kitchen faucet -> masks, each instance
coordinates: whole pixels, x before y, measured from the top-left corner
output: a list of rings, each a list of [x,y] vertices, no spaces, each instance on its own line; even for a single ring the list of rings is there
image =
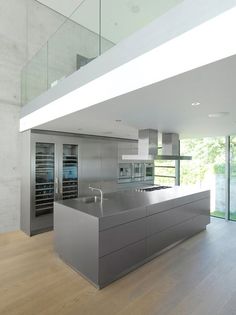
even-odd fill
[[[92,192],[93,191],[95,190],[100,192],[101,198],[100,196],[101,200],[102,203],[103,199],[103,191],[101,189],[93,187],[89,185],[88,189],[89,188]]]

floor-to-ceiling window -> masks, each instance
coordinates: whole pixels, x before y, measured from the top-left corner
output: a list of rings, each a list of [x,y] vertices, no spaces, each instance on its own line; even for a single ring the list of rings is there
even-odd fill
[[[173,186],[176,184],[176,162],[174,161],[165,160],[165,161],[160,160],[156,160],[154,163],[154,168],[155,166],[154,173],[154,182],[156,185]]]
[[[212,138],[205,138],[187,139],[181,140],[181,155],[192,155],[192,161],[180,161],[180,181],[181,185],[194,185],[201,188],[209,188],[211,191],[211,214],[218,217],[225,218],[226,208],[227,210],[226,201],[226,175],[225,169],[226,165],[225,154],[225,144],[226,142],[225,137],[216,137]],[[236,209],[236,199],[235,197],[231,199],[232,207],[232,211]],[[236,176],[232,177],[232,185],[233,185],[233,177],[234,179],[236,184]],[[234,183],[235,191],[236,193],[236,185]],[[236,155],[235,157],[235,163],[236,161]],[[236,212],[235,214],[235,220],[236,218]]]
[[[229,215],[229,219],[232,220],[236,220],[236,136],[231,136],[230,139],[230,154],[229,163],[230,161],[229,170]]]

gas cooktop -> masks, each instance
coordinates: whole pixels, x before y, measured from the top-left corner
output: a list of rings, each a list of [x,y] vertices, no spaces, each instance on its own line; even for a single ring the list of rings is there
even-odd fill
[[[170,188],[172,187],[170,186],[153,186],[149,187],[146,187],[138,189],[137,190],[137,191],[144,192],[150,192],[154,191],[159,190]]]

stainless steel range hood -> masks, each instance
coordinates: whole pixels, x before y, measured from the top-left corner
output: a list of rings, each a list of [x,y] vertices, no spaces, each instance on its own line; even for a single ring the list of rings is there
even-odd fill
[[[159,160],[190,160],[193,158],[190,156],[179,156],[179,135],[174,133],[162,133],[162,153],[160,156],[158,153],[158,131],[155,129],[143,129],[138,132],[138,155],[123,155],[122,158],[124,160],[144,160],[148,161]]]

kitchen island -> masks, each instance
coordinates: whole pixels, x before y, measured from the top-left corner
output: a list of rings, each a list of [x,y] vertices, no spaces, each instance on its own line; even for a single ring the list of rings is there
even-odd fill
[[[105,194],[102,203],[99,198],[90,197],[59,201],[55,202],[54,218],[55,248],[60,258],[81,274],[97,287],[101,288],[155,257],[165,250],[205,229],[210,222],[210,191],[186,187],[174,187],[163,190],[149,192],[127,191]]]

